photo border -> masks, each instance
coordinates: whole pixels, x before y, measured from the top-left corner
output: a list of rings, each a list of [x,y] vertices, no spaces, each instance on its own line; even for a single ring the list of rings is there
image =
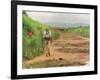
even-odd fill
[[[73,4],[57,3],[41,2],[25,1],[11,1],[11,78],[14,79],[20,79],[31,78],[35,78],[50,77],[54,77],[65,76],[69,76],[84,75],[97,74],[97,6],[95,5],[89,5]],[[74,8],[89,9],[93,9],[94,11],[94,69],[93,71],[89,71],[75,72],[70,72],[60,73],[56,73],[40,74],[35,74],[19,75],[17,73],[17,5],[29,5],[33,6],[31,5],[37,6],[41,6],[56,7],[70,8]]]

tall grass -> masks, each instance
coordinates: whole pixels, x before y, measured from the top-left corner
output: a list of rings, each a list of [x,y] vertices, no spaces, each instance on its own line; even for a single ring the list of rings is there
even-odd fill
[[[43,31],[48,28],[48,26],[38,22],[38,21],[33,20],[27,16],[28,15],[23,14],[23,58],[26,59],[30,59],[36,56],[38,56],[42,54],[43,52],[43,48],[42,35]],[[32,32],[32,36],[30,36],[26,33],[28,32],[32,31],[30,32]]]
[[[28,15],[24,14],[23,15],[23,19],[22,17],[23,23],[23,60],[25,60],[33,58],[42,54],[43,54],[44,45],[43,44],[43,36],[42,38],[43,34],[43,31],[44,33],[45,29],[48,29],[52,31],[52,35],[53,39],[54,39],[58,38],[59,34],[58,32],[54,32],[54,30],[53,30],[49,27],[48,26],[37,21],[30,18]],[[32,32],[32,36],[30,36],[26,33],[31,32]]]
[[[53,30],[52,33],[52,38],[53,40],[58,39],[60,34],[59,33],[58,31],[54,32]]]

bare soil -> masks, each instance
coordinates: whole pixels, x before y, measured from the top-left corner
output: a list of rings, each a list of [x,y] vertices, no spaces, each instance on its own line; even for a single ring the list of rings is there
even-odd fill
[[[62,32],[61,31],[59,39],[53,41],[50,46],[50,56],[47,57],[46,55],[46,51],[42,54],[44,55],[39,56],[27,61],[23,61],[23,63],[22,67],[25,68],[38,68],[51,67],[55,67],[70,66],[80,66],[87,65],[89,62],[89,38],[82,37],[78,35],[72,33]]]

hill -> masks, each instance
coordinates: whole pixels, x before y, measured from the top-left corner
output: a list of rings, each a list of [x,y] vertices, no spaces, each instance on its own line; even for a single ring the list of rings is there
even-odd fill
[[[43,31],[48,28],[49,30],[49,27],[48,26],[37,21],[33,20],[32,19],[28,17],[28,15],[23,14],[23,58],[24,60],[28,59],[32,59],[30,58],[41,55],[42,52],[43,54],[43,50],[42,35]]]

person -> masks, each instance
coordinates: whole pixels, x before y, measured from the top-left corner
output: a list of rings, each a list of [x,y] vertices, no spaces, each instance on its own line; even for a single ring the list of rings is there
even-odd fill
[[[50,46],[52,38],[51,37],[51,31],[48,29],[46,29],[43,34],[43,38],[45,49],[44,47],[44,51],[46,51],[46,56],[50,56]]]

